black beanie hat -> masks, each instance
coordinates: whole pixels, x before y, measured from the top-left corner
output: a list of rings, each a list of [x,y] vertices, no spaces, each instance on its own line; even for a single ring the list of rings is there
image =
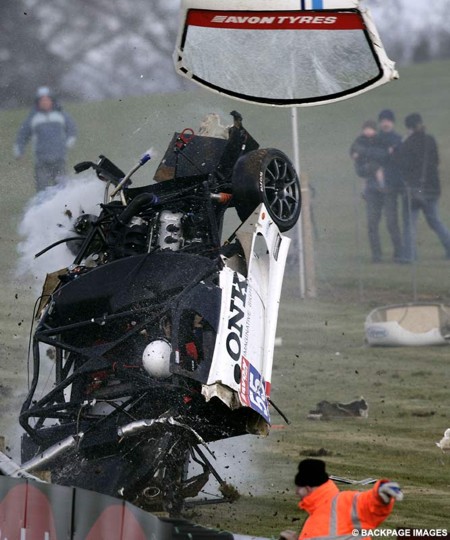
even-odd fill
[[[298,466],[298,472],[295,478],[295,484],[300,487],[308,486],[312,487],[316,487],[321,485],[328,481],[329,477],[325,469],[325,461],[314,459],[303,459]]]
[[[393,111],[389,109],[383,109],[379,114],[379,118],[378,116],[379,121],[385,120],[389,120],[395,123],[395,115]]]
[[[423,119],[419,113],[412,113],[405,118],[405,126],[409,129],[415,129],[415,128],[423,123]]]

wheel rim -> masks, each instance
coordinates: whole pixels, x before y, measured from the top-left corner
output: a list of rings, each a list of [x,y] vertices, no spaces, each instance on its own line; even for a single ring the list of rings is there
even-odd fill
[[[273,158],[268,165],[265,172],[265,182],[264,189],[267,207],[272,216],[281,222],[287,222],[297,215],[300,203],[300,186],[297,175],[284,159],[280,158]]]

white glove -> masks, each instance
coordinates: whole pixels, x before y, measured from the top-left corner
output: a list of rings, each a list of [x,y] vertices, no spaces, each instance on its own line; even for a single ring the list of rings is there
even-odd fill
[[[75,145],[76,139],[76,138],[72,136],[73,137],[68,137],[66,141],[66,147],[70,149],[71,148]]]
[[[380,497],[385,504],[389,504],[391,497],[397,501],[403,501],[404,495],[398,483],[394,482],[386,482],[382,484],[378,489],[378,493]]]

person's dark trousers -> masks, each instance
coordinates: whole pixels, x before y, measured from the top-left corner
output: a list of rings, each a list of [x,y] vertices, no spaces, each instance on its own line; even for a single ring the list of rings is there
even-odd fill
[[[422,199],[420,202],[412,200],[405,194],[403,219],[404,223],[404,249],[405,259],[412,261],[417,257],[416,235],[417,229],[417,222],[420,211],[422,210],[425,218],[431,229],[436,233],[446,252],[446,257],[450,259],[450,232],[440,219],[438,209],[438,197]]]
[[[65,160],[60,160],[52,162],[40,162],[35,164],[35,174],[36,190],[40,191],[44,189],[49,186],[54,185],[65,176]]]
[[[382,254],[379,232],[379,225],[381,220],[384,201],[384,193],[376,190],[366,190],[364,196],[366,203],[367,216],[368,234],[370,247],[372,255],[372,262],[378,262],[381,260]]]
[[[399,262],[404,258],[403,241],[399,223],[399,216],[398,199],[402,200],[402,196],[400,190],[390,190],[385,193],[384,200],[384,204],[387,228],[390,235],[393,246],[393,256],[394,260]]]

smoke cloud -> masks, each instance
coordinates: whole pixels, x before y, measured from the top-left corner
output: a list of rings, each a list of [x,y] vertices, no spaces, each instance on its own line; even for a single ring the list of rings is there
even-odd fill
[[[100,204],[103,200],[104,184],[94,177],[77,178],[68,178],[63,184],[49,187],[32,198],[26,208],[19,226],[19,233],[22,239],[17,248],[19,257],[16,272],[18,277],[32,279],[40,288],[46,275],[69,265],[73,262],[74,256],[64,243],[50,250],[38,258],[34,256],[46,247],[55,242],[65,238],[76,236],[73,230],[73,226],[78,216],[85,214],[100,215]]]

